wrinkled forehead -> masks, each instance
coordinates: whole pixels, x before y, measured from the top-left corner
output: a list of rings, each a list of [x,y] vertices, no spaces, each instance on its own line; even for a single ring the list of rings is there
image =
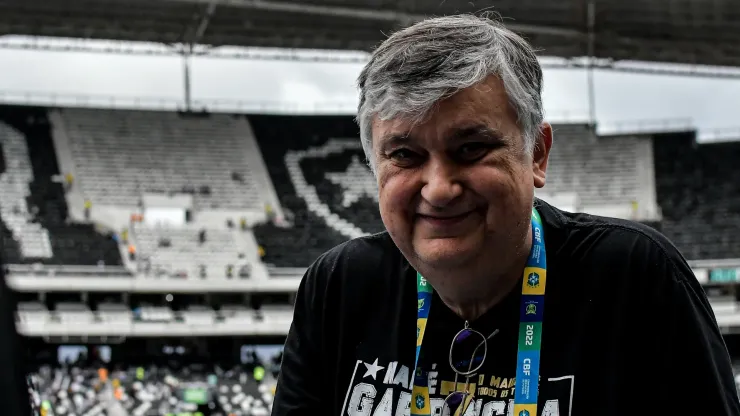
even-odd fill
[[[487,128],[489,131],[508,136],[517,135],[519,131],[516,114],[500,81],[494,78],[458,92],[450,97],[438,102],[425,114],[401,115],[385,120],[375,114],[371,123],[373,144],[374,148],[388,140],[397,140],[402,137],[423,137],[428,139],[441,140],[448,138],[454,138],[473,129]]]

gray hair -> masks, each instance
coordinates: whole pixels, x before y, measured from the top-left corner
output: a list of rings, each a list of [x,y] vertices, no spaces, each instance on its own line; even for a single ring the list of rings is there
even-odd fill
[[[521,37],[490,18],[465,14],[424,20],[393,34],[374,51],[358,78],[360,97],[357,119],[360,129],[362,146],[372,170],[375,174],[375,157],[372,145],[372,122],[376,114],[382,121],[402,116],[416,123],[422,122],[438,102],[482,81],[492,74],[501,79],[522,130],[526,151],[531,153],[543,119],[542,90],[542,71],[533,48]]]

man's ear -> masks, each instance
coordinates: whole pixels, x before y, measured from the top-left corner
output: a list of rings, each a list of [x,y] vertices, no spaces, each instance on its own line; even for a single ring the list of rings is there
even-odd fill
[[[534,183],[535,188],[541,188],[545,186],[546,180],[546,172],[550,150],[551,150],[553,139],[552,127],[549,123],[545,122],[540,125],[538,137],[536,137],[533,151],[532,164]]]

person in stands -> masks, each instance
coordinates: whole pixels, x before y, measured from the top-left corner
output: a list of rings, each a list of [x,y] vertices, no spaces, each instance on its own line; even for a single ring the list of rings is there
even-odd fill
[[[710,304],[685,259],[668,239],[648,226],[629,221],[565,212],[535,198],[534,191],[546,184],[548,159],[553,143],[553,129],[543,118],[542,71],[531,45],[496,21],[469,15],[427,19],[391,35],[374,52],[359,76],[360,102],[357,118],[363,147],[378,184],[380,215],[387,231],[347,242],[322,255],[307,271],[297,293],[293,321],[285,345],[272,416],[327,415],[600,415],[740,415],[730,360]]]

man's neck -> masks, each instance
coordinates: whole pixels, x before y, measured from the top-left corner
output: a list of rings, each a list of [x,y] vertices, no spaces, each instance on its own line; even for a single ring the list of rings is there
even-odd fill
[[[517,261],[513,262],[511,269],[496,275],[491,275],[490,271],[484,270],[479,271],[480,275],[479,284],[467,291],[454,290],[454,292],[438,291],[440,298],[454,313],[464,319],[471,321],[476,319],[506,298],[515,287],[523,273],[532,245],[531,227],[527,234],[524,244],[519,251]]]
[[[518,281],[518,277],[521,273],[521,270],[516,277],[512,276],[502,276],[496,280],[496,284],[492,285],[488,290],[479,292],[479,296],[471,297],[467,299],[454,299],[445,295],[440,292],[440,297],[443,302],[449,308],[457,315],[466,320],[472,321],[478,318],[499,303],[511,293]]]

